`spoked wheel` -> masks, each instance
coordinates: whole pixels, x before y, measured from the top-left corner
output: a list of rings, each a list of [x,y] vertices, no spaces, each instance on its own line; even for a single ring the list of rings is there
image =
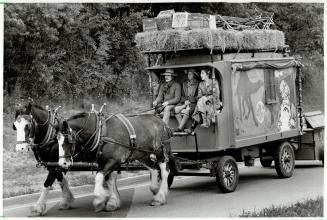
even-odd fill
[[[271,167],[271,166],[273,159],[265,159],[261,157],[260,160],[260,164],[261,162],[262,167],[268,168]]]
[[[287,178],[292,176],[294,171],[295,162],[295,158],[293,149],[291,145],[287,142],[282,142],[284,143],[281,143],[278,149],[275,159],[275,167],[278,175],[283,178]]]
[[[168,176],[167,180],[168,186],[169,190],[170,189],[174,179],[174,174],[171,174],[171,172]]]
[[[222,192],[227,193],[235,191],[239,181],[239,176],[238,167],[236,162],[234,158],[230,156],[224,156],[218,161],[217,165],[216,176],[216,181],[219,188]]]

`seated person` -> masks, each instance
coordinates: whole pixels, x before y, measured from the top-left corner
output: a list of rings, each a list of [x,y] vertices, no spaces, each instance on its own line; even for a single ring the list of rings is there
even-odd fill
[[[156,107],[156,111],[160,113],[160,112],[164,111],[163,120],[164,123],[168,125],[169,120],[170,116],[170,112],[180,100],[181,98],[181,85],[174,80],[173,77],[177,76],[177,74],[175,74],[173,69],[166,69],[165,73],[161,74],[165,77],[165,82],[164,82],[160,85],[159,92],[158,96],[153,103],[153,107],[154,105]]]
[[[208,70],[202,70],[201,73],[201,80],[202,80],[199,85],[198,94],[198,101],[193,114],[192,117],[193,121],[192,124],[191,129],[188,129],[188,132],[193,132],[195,128],[198,124],[202,122],[202,127],[204,127],[208,128],[211,124],[211,123],[215,118],[215,114],[216,110],[220,108],[221,104],[221,103],[219,99],[220,94],[219,85],[217,80],[213,80],[210,78],[210,71]]]
[[[180,102],[175,108],[175,116],[179,123],[179,126],[174,130],[178,132],[179,132],[183,130],[185,125],[187,121],[193,113],[194,112],[197,101],[197,97],[199,82],[195,78],[196,75],[198,78],[198,75],[195,70],[195,69],[192,68],[187,71],[188,76],[188,80],[183,83],[182,97]]]

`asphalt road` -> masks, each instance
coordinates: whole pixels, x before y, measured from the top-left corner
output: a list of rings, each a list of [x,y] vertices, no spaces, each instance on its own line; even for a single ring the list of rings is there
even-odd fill
[[[236,191],[228,194],[221,193],[217,187],[214,178],[208,177],[178,177],[173,184],[166,205],[158,207],[149,206],[152,196],[149,190],[149,182],[127,187],[121,187],[120,192],[123,202],[121,210],[113,212],[104,212],[96,213],[93,211],[92,202],[93,197],[91,193],[87,193],[77,196],[73,210],[58,211],[58,200],[51,200],[47,202],[47,210],[46,217],[152,217],[236,217],[244,211],[257,211],[272,205],[286,205],[310,198],[315,198],[320,195],[323,195],[324,170],[320,162],[315,161],[313,162],[306,161],[302,162],[297,161],[294,175],[288,179],[279,179],[274,168],[262,168],[257,163],[255,167],[240,167],[240,178],[239,185]],[[24,217],[29,216],[30,204],[16,206],[4,207],[4,217]]]

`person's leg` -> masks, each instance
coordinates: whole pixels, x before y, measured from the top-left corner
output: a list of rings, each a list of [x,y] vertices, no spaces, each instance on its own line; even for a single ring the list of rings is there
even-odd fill
[[[165,107],[164,112],[163,119],[162,119],[165,124],[168,125],[168,124],[170,117],[170,112],[174,107],[174,105],[169,105]]]
[[[179,106],[176,106],[175,109],[175,116],[179,124],[181,123],[182,119],[182,114],[180,114],[184,107],[183,105]]]
[[[179,124],[178,128],[181,130],[183,130],[189,118],[189,109],[183,109],[181,112],[183,116],[182,120]]]

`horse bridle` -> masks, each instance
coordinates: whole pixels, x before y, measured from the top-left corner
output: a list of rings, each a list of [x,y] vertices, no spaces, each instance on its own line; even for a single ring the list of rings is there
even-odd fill
[[[22,141],[17,142],[18,144],[27,143],[33,146],[35,146],[39,145],[34,143],[35,135],[36,132],[35,131],[37,126],[43,126],[49,123],[49,124],[49,126],[55,126],[51,124],[49,122],[51,117],[51,111],[48,111],[48,116],[45,122],[43,123],[37,123],[32,114],[20,114],[15,118],[21,117],[25,119],[29,122],[28,125],[28,132],[29,130],[28,140]],[[42,145],[42,147],[48,144],[51,141],[48,141],[44,143]],[[48,137],[45,137],[43,141],[41,143],[45,141],[44,140]],[[57,119],[56,116],[55,119]],[[51,135],[50,133],[49,135]]]
[[[32,139],[34,143],[35,129],[36,125],[35,127],[36,122],[32,115],[18,115],[16,119],[16,121],[18,117],[23,118],[28,121],[28,125],[27,123],[28,129],[28,139],[23,141],[17,141],[17,144],[24,144],[22,143],[35,144],[31,141]]]
[[[84,148],[89,142],[93,137],[93,135],[91,135],[91,136],[87,142],[87,144],[83,146],[81,150],[75,154],[77,139],[79,134],[84,130],[88,120],[89,120],[90,116],[90,114],[89,114],[87,119],[85,120],[84,124],[80,130],[76,132],[74,130],[70,129],[69,131],[65,132],[61,132],[61,134],[66,138],[67,136],[67,139],[68,143],[72,145],[72,149],[69,155],[59,156],[59,158],[70,158],[73,163],[73,159],[77,157],[80,153],[81,152],[82,152]]]

